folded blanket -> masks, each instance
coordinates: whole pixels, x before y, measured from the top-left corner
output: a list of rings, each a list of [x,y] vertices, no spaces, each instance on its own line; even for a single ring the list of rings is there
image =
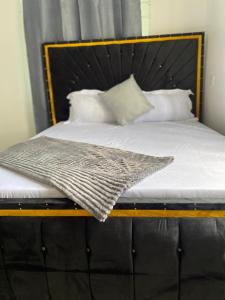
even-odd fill
[[[75,142],[45,137],[40,137],[16,145],[0,153],[0,165],[7,168],[33,178],[46,184],[52,185],[61,191],[68,197],[92,214],[101,221],[105,220],[122,193],[145,177],[163,168],[173,161],[173,157],[159,157],[149,156],[128,151],[79,142]]]

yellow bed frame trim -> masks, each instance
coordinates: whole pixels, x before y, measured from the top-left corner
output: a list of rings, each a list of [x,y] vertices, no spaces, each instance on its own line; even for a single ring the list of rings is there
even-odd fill
[[[199,119],[200,115],[200,110],[201,88],[201,82],[202,72],[201,68],[202,64],[202,46],[203,40],[201,34],[195,34],[191,35],[183,35],[162,37],[142,38],[138,39],[116,40],[103,41],[89,42],[63,43],[57,44],[48,44],[44,45],[44,51],[46,67],[49,95],[50,107],[53,125],[57,123],[55,110],[54,99],[53,87],[51,74],[51,70],[49,54],[49,49],[52,48],[80,47],[92,46],[107,45],[120,44],[141,43],[165,41],[185,40],[189,40],[193,39],[198,40],[197,76],[196,97],[196,115]]]
[[[109,217],[139,217],[160,218],[225,218],[225,210],[140,210],[122,210],[116,209],[110,213]],[[10,209],[6,210],[0,210],[0,217],[91,217],[91,214],[85,210],[81,209],[67,209],[63,210],[45,209],[47,210],[39,209],[35,210],[23,209]]]

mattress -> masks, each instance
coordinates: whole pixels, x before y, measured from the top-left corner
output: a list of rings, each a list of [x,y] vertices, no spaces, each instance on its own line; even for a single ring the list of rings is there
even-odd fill
[[[42,132],[34,137],[42,136],[46,136],[68,140],[84,142],[123,149],[150,155],[163,156],[174,156],[174,162],[164,169],[146,178],[125,192],[119,200],[121,202],[128,202],[132,201],[139,202],[159,201],[170,202],[176,201],[189,202],[194,199],[199,202],[210,201],[210,199],[225,202],[225,137],[200,123],[196,119],[179,122],[157,122],[133,124],[125,126],[119,126],[108,124],[76,124],[68,122],[62,122],[55,125]],[[0,167],[0,198],[64,198],[65,196],[55,188],[38,182]]]

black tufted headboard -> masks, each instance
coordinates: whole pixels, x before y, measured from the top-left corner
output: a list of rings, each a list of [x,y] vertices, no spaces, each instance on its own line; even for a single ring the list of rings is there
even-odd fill
[[[178,88],[185,89],[191,89],[195,95],[192,97],[193,107],[193,111],[199,118],[201,113],[202,95],[203,51],[203,47],[204,33],[192,33],[190,34],[182,34],[158,36],[125,39],[121,40],[103,40],[60,43],[47,43],[43,45],[44,63],[46,80],[47,94],[49,101],[49,116],[53,124],[60,121],[67,120],[69,111],[69,104],[66,98],[67,94],[73,91],[84,89],[95,89],[106,90],[129,77],[133,73],[138,83],[143,90],[168,89]]]

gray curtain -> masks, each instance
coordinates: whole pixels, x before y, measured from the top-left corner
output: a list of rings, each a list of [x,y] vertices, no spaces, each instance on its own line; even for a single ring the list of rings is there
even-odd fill
[[[43,76],[41,46],[42,42],[57,41],[82,40],[95,38],[117,38],[141,35],[141,9],[140,0],[23,0],[23,6],[25,33],[31,81],[36,127],[37,132],[44,130],[49,124],[47,112],[47,107]]]

